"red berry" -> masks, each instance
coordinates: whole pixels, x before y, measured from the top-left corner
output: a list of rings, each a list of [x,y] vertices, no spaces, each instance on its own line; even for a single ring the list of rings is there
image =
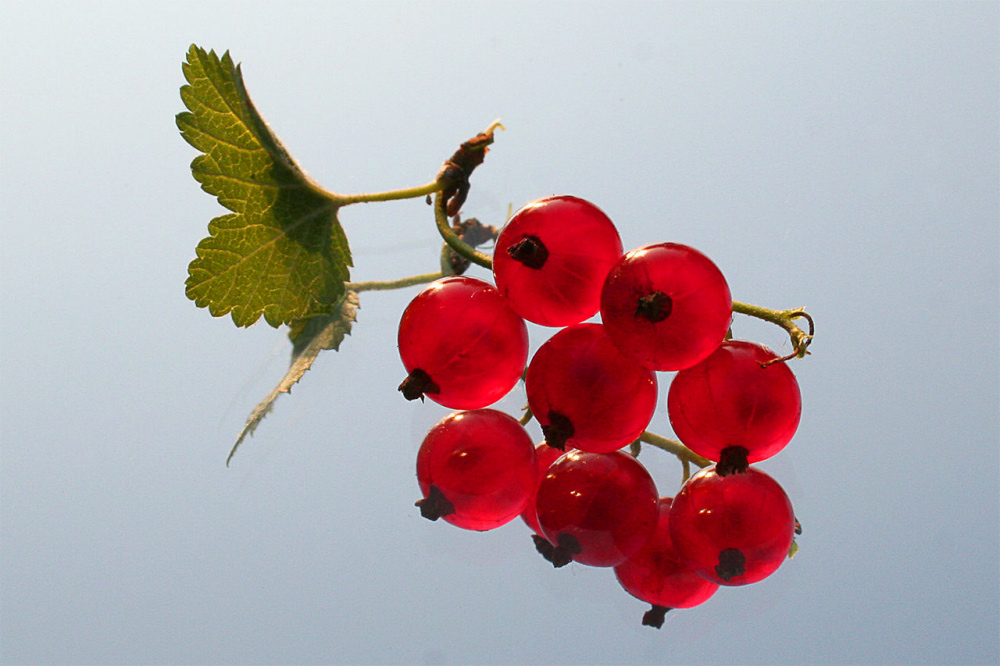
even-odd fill
[[[601,453],[617,450],[635,441],[650,422],[656,407],[657,385],[655,374],[621,353],[606,334],[601,324],[581,323],[563,329],[543,344],[534,355],[526,373],[526,389],[529,406],[541,425],[548,444],[557,448],[568,446],[590,452]]]
[[[650,369],[661,371],[680,370],[694,365],[712,353],[724,339],[730,325],[732,310],[731,295],[724,276],[710,259],[693,248],[673,243],[663,243],[634,250],[624,255],[608,274],[601,296],[601,316],[610,337],[623,352],[637,359]]]
[[[409,400],[425,396],[447,407],[455,409],[476,409],[492,404],[508,393],[521,377],[528,355],[528,335],[525,323],[511,308],[495,287],[484,281],[464,276],[456,276],[439,280],[429,285],[415,297],[403,313],[398,332],[399,354],[409,375],[399,388]]]
[[[518,210],[507,223],[497,239],[493,262],[494,277],[498,288],[510,301],[512,307],[525,319],[544,326],[564,326],[578,323],[596,314],[600,306],[600,292],[607,273],[623,253],[619,234],[610,219],[598,208],[589,202],[572,196],[553,196],[530,203]]]
[[[795,521],[790,501],[780,485],[765,473],[751,467],[742,472],[721,476],[714,467],[703,469],[688,480],[674,499],[670,510],[669,527],[674,546],[682,559],[701,576],[720,585],[743,585],[760,581],[775,571],[787,557],[792,543]]]
[[[677,374],[670,387],[667,403],[671,424],[679,439],[691,450],[713,461],[720,461],[724,450],[730,447],[743,447],[746,461],[752,463],[771,457],[785,447],[796,431],[801,415],[801,397],[796,379],[786,363],[775,363],[762,367],[763,363],[777,359],[777,355],[762,345],[744,341],[731,340],[725,342],[704,361]]]
[[[556,460],[564,454],[563,450],[558,449],[548,446],[544,442],[536,445],[536,464],[537,474],[535,486],[521,516],[523,520],[533,531],[536,535],[541,535],[541,530],[539,526],[536,513],[535,500],[537,489],[537,483],[547,472],[550,465]]]
[[[534,446],[529,435],[517,420],[505,413],[490,409],[452,413],[433,426],[424,439],[417,457],[417,477],[424,499],[418,502],[423,516],[433,520],[439,518],[465,529],[482,531],[494,528],[513,520],[521,513],[534,490],[537,476]]]
[[[644,467],[631,456],[618,451],[604,454],[570,451],[553,463],[539,483],[535,502],[538,522],[543,535],[552,547],[546,556],[557,566],[573,561],[593,566],[616,566],[636,552],[649,538],[657,523],[657,494],[654,482]]]
[[[654,609],[647,613],[643,623],[659,627],[655,619],[671,608],[690,608],[706,602],[718,589],[718,585],[701,577],[678,556],[670,536],[669,520],[672,498],[660,498],[657,525],[649,541],[626,561],[615,567],[616,578],[625,590],[639,599],[653,605]],[[655,607],[663,609],[658,612]]]

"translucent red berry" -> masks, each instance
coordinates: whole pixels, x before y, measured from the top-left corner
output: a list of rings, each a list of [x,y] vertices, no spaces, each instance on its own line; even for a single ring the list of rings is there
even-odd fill
[[[537,479],[539,481],[547,473],[549,466],[565,453],[563,450],[558,449],[548,446],[544,442],[536,446],[536,457]],[[535,486],[521,515],[522,519],[533,531],[536,535],[541,535],[541,530],[538,524],[535,505],[535,499],[537,488],[537,480]]]
[[[649,423],[656,408],[657,386],[655,374],[631,358],[623,355],[611,341],[601,324],[581,323],[566,328],[557,333],[539,348],[530,362],[526,375],[526,389],[529,406],[541,425],[548,444],[557,448],[570,447],[597,453],[610,452],[626,446],[637,439]]]
[[[743,585],[759,581],[773,573],[787,557],[792,543],[795,521],[791,503],[780,485],[768,475],[751,466],[743,472],[721,476],[713,466],[702,470],[688,480],[674,499],[669,516],[670,535],[679,556],[701,576],[720,585]]]
[[[801,397],[796,379],[787,364],[782,362],[762,365],[779,357],[762,345],[745,341],[731,340],[725,342],[703,362],[676,374],[669,390],[667,404],[670,420],[677,437],[691,450],[713,461],[720,461],[724,451],[739,446],[748,464],[766,459],[783,449],[792,438],[799,423],[801,411]]]
[[[399,388],[408,399],[427,397],[447,407],[455,409],[476,409],[492,404],[508,393],[521,377],[528,357],[528,335],[524,320],[512,310],[503,296],[489,283],[470,277],[456,276],[438,280],[427,287],[414,298],[403,313],[398,330],[399,354],[409,375]]]
[[[631,456],[621,452],[599,454],[571,450],[553,463],[539,483],[535,503],[538,523],[550,548],[545,549],[542,541],[539,550],[556,566],[573,561],[593,566],[616,566],[636,552],[649,538],[657,522],[657,494],[654,482],[644,467]]]
[[[690,608],[706,602],[718,589],[718,585],[701,577],[677,554],[670,536],[669,520],[672,498],[664,497],[659,500],[657,525],[650,539],[634,554],[624,562],[615,567],[616,577],[624,589],[637,598],[654,606],[643,619],[643,624],[659,627],[667,610],[677,608]]]
[[[722,273],[708,257],[691,247],[672,243],[662,243],[633,250],[622,257],[608,274],[601,296],[601,317],[610,337],[623,352],[637,359],[649,368],[658,371],[674,371],[693,366],[711,354],[724,339],[730,325],[732,306],[730,291]]]
[[[572,196],[553,196],[530,203],[518,210],[507,223],[497,239],[493,262],[494,277],[498,288],[510,301],[514,310],[527,320],[546,326],[564,326],[580,322],[596,314],[600,306],[600,293],[607,273],[624,252],[619,235],[610,219],[592,203]]]
[[[424,517],[434,520],[439,518],[464,529],[483,531],[500,526],[516,518],[523,510],[535,489],[537,474],[534,445],[529,435],[517,420],[505,413],[490,409],[452,413],[432,427],[424,439],[417,456],[417,478],[424,497],[418,504]]]

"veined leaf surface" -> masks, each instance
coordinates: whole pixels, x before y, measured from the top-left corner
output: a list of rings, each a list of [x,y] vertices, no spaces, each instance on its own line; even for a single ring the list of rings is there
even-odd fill
[[[178,114],[176,121],[184,139],[202,153],[190,164],[194,178],[230,212],[209,222],[209,235],[198,244],[186,283],[186,295],[217,317],[230,313],[236,326],[250,326],[262,316],[273,327],[323,315],[334,315],[341,303],[352,262],[348,243],[337,216],[342,200],[315,184],[297,165],[255,109],[244,86],[240,67],[234,65],[228,51],[221,58],[192,44],[182,69],[188,84],[181,88],[181,97],[188,111]]]

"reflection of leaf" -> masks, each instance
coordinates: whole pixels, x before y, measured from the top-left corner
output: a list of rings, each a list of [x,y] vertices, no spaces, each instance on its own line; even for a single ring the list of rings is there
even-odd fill
[[[198,244],[186,284],[186,295],[217,317],[230,313],[236,326],[250,326],[262,316],[273,327],[320,315],[333,315],[340,304],[351,261],[347,240],[336,215],[343,200],[317,186],[297,165],[259,115],[246,92],[239,66],[234,65],[227,51],[222,57],[192,45],[183,68],[187,84],[181,88],[181,97],[188,110],[177,115],[177,124],[186,141],[202,152],[190,165],[195,179],[225,207],[234,212],[212,219],[208,236]]]
[[[258,425],[271,410],[275,401],[281,393],[289,393],[292,386],[299,381],[322,350],[337,350],[346,335],[350,334],[352,325],[356,320],[356,312],[359,307],[359,299],[357,293],[348,290],[337,305],[334,314],[317,316],[307,320],[300,320],[293,323],[289,334],[294,346],[289,369],[283,378],[267,397],[254,408],[227,459],[227,465],[245,438],[253,433]]]

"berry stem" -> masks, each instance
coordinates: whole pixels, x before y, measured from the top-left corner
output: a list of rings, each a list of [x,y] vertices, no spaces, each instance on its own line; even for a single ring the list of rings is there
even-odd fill
[[[696,454],[679,442],[678,441],[669,439],[648,431],[644,431],[639,437],[639,441],[646,443],[673,454],[679,458],[682,462],[687,461],[696,465],[701,468],[709,466],[713,464],[710,460]]]
[[[370,281],[345,284],[346,289],[355,292],[393,290],[421,284],[430,283],[445,276],[442,270],[434,273],[412,276],[395,280],[381,281]]]
[[[526,426],[533,418],[533,414],[530,407],[525,407],[524,414],[519,421],[522,426]]]
[[[790,336],[794,351],[788,355],[768,362],[767,364],[786,361],[796,357],[802,358],[808,353],[807,349],[814,336],[814,322],[811,316],[801,308],[786,310],[775,310],[739,302],[733,300],[733,311],[758,318],[778,325],[785,329]],[[805,319],[808,323],[808,334],[796,324],[795,319]]]
[[[435,218],[438,230],[445,242],[461,256],[486,269],[492,269],[492,259],[487,255],[477,251],[458,236],[449,223],[442,194],[439,190],[435,196],[434,205]]]

